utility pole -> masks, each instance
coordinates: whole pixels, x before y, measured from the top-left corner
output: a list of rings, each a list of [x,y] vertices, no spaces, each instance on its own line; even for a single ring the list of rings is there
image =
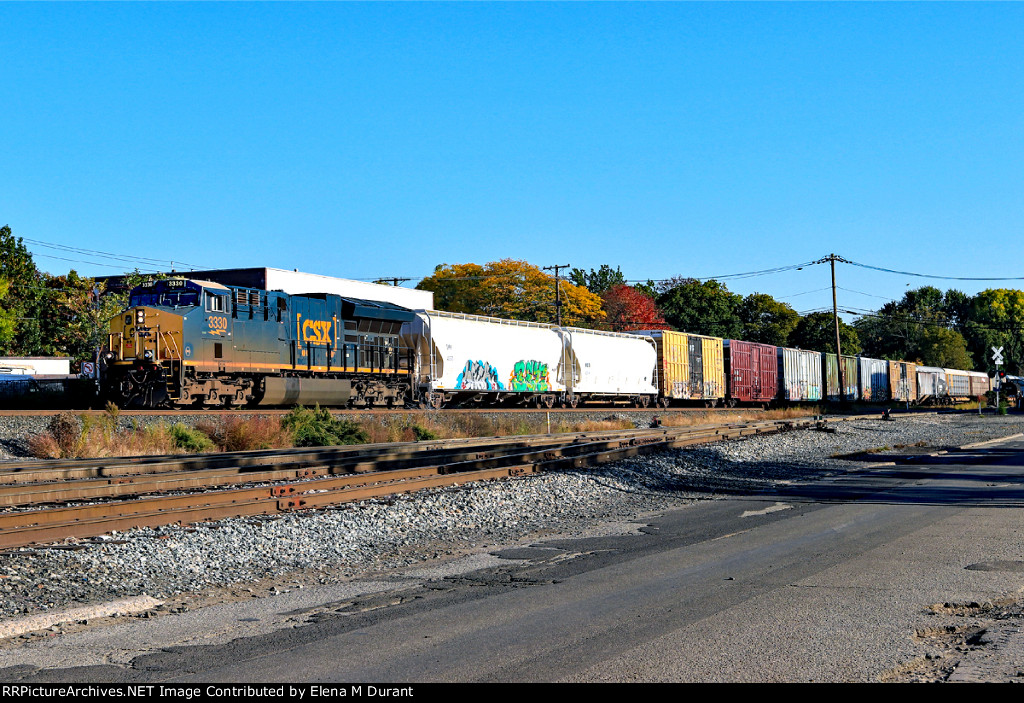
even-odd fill
[[[374,283],[382,284],[386,284],[390,281],[394,287],[398,287],[400,282],[406,282],[411,280],[411,278],[405,278],[392,277],[379,279]]]
[[[838,315],[835,270],[835,265],[836,261],[843,263],[849,263],[847,260],[833,253],[813,263],[817,264],[829,262],[831,266],[833,311],[835,338],[836,359],[839,385],[839,396],[840,402],[844,402],[845,398],[844,392],[845,388],[845,382],[842,360],[839,321]]]
[[[561,308],[562,304],[560,298],[559,269],[570,268],[570,265],[556,265],[542,268],[545,270],[553,270],[555,277],[556,299],[555,303],[556,311],[556,325],[560,327],[561,325]]]

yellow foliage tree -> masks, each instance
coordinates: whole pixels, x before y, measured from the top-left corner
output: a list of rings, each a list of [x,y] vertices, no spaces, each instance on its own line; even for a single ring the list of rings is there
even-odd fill
[[[545,323],[555,323],[555,279],[536,266],[520,260],[505,259],[482,266],[475,264],[441,264],[436,267],[433,275],[422,280],[416,288],[434,292],[435,308],[447,311]],[[582,287],[561,278],[562,324],[566,326],[592,326],[604,320],[601,298]]]

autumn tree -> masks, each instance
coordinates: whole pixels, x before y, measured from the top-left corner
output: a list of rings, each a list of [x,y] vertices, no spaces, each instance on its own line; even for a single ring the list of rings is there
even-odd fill
[[[624,284],[619,284],[611,287],[602,295],[602,299],[607,323],[613,331],[670,329],[653,299],[635,288]]]
[[[786,345],[790,334],[795,328],[800,318],[799,314],[789,305],[775,300],[772,296],[761,293],[754,293],[744,298],[738,307],[737,312],[743,329],[741,338],[746,341],[782,346]]]
[[[834,318],[832,314],[827,312],[817,312],[801,317],[789,337],[788,346],[823,352],[835,353],[835,333]],[[861,352],[861,345],[857,330],[839,319],[841,350],[843,355],[855,355]]]
[[[476,264],[438,265],[433,275],[424,279],[417,285],[417,289],[433,291],[436,308],[447,311],[548,323],[555,323],[555,279],[537,267],[524,261],[506,259],[481,266]],[[605,316],[601,308],[601,299],[586,289],[562,279],[559,285],[562,308],[562,324],[569,326],[589,326],[603,321]]]
[[[669,325],[680,331],[726,338],[742,338],[743,326],[738,314],[738,309],[743,297],[729,292],[725,285],[715,280],[702,281],[691,278],[677,278],[668,282],[656,301]]]

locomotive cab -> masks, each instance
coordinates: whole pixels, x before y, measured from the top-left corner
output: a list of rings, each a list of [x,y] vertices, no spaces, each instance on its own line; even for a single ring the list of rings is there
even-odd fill
[[[190,328],[195,327],[210,331],[207,336],[230,336],[229,320],[225,312],[229,303],[228,289],[220,284],[184,279],[167,279],[141,285],[131,290],[128,308],[111,319],[107,350],[103,355],[105,395],[119,406],[151,408],[181,402],[183,393],[185,362],[197,353]]]

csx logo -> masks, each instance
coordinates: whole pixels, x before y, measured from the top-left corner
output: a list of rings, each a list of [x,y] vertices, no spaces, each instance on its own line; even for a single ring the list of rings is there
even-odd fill
[[[302,323],[301,334],[301,338],[303,342],[309,342],[315,344],[322,344],[327,345],[331,344],[331,339],[330,335],[331,325],[331,321],[311,320],[307,319]]]

